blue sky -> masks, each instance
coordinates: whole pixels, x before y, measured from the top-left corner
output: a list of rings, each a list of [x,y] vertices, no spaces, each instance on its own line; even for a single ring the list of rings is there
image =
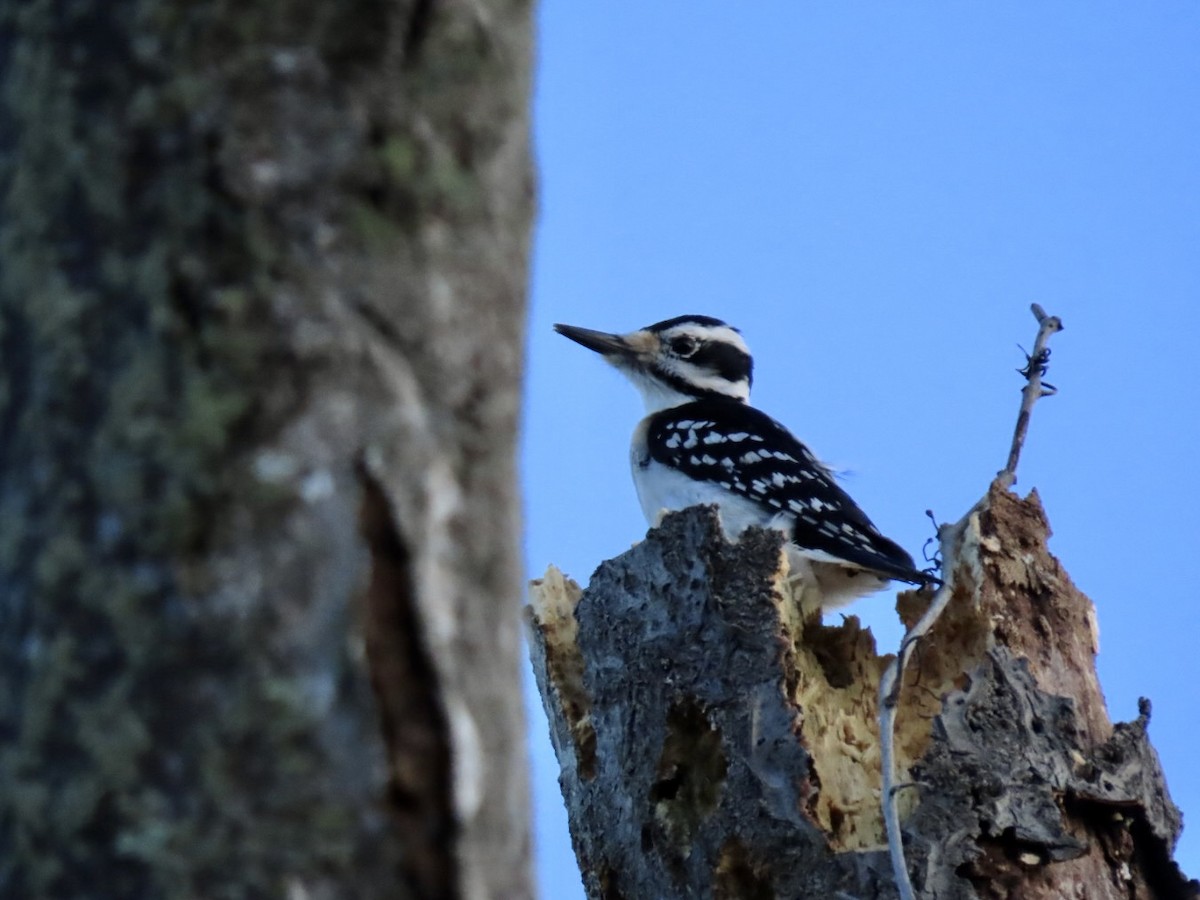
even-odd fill
[[[646,530],[627,470],[628,438],[641,413],[634,389],[593,355],[551,332],[554,321],[622,332],[684,312],[716,315],[740,327],[756,357],[755,404],[787,425],[825,460],[853,472],[843,484],[884,531],[918,556],[930,529],[923,510],[954,521],[980,496],[1005,460],[1022,384],[1015,372],[1037,329],[1028,305],[1038,301],[1067,326],[1052,342],[1051,380],[1061,392],[1036,408],[1017,490],[1039,489],[1054,531],[1050,547],[1098,608],[1101,636],[1100,674],[1113,720],[1133,719],[1141,694],[1155,703],[1151,730],[1175,800],[1191,823],[1176,854],[1188,875],[1200,876],[1200,768],[1194,764],[1200,694],[1194,672],[1200,621],[1195,574],[1200,533],[1200,63],[1200,3],[915,3],[655,2],[623,6],[546,0],[541,4],[535,126],[542,208],[536,240],[522,469],[526,502],[526,564],[532,578],[552,562],[583,583],[598,563],[640,540]],[[582,898],[544,720],[530,690],[540,883],[547,900]],[[854,606],[888,650],[900,639],[889,593]]]

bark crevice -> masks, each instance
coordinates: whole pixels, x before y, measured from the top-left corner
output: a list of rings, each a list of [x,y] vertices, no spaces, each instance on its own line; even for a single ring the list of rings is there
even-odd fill
[[[401,875],[412,887],[414,896],[434,900],[448,900],[459,896],[454,850],[459,835],[452,800],[453,746],[439,682],[416,603],[411,553],[392,521],[392,512],[384,493],[362,466],[357,467],[362,493],[359,523],[370,554],[370,575],[363,599],[366,656],[388,763],[389,778],[386,805],[398,828],[409,838]]]

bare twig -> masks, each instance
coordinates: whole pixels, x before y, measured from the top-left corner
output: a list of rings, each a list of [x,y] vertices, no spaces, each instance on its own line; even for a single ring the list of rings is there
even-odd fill
[[[913,783],[898,784],[894,751],[895,722],[904,672],[910,657],[920,637],[929,631],[948,603],[953,591],[954,562],[952,549],[946,546],[950,543],[943,534],[944,530],[956,526],[942,526],[939,530],[939,542],[944,563],[945,580],[935,594],[929,608],[903,639],[896,657],[885,671],[881,680],[879,693],[882,783],[881,795],[885,827],[896,885],[901,900],[916,900],[904,856],[897,798],[897,791]]]
[[[917,643],[935,624],[953,596],[957,553],[967,529],[972,528],[972,518],[985,502],[986,498],[975,505],[957,524],[938,526],[938,543],[944,581],[937,590],[927,610],[903,638],[896,657],[883,673],[879,693],[883,815],[894,876],[900,900],[916,900],[904,854],[897,796],[898,790],[913,786],[913,782],[897,783],[895,752],[895,723],[905,671]],[[1027,366],[1019,372],[1027,378],[1007,465],[996,477],[1006,489],[1015,483],[1017,465],[1028,427],[1032,409],[1037,400],[1056,392],[1055,388],[1042,380],[1047,371],[1050,352],[1046,345],[1050,336],[1064,327],[1057,316],[1050,316],[1036,303],[1030,307],[1040,326],[1032,353],[1027,355]]]
[[[1060,317],[1047,315],[1039,304],[1034,303],[1030,306],[1039,326],[1032,353],[1027,354],[1027,366],[1019,372],[1026,377],[1027,382],[1022,392],[1022,401],[1006,466],[998,475],[1007,488],[1016,482],[1016,469],[1027,432],[1033,406],[1039,398],[1056,393],[1056,388],[1042,381],[1048,367],[1050,351],[1046,345],[1050,336],[1064,328]]]

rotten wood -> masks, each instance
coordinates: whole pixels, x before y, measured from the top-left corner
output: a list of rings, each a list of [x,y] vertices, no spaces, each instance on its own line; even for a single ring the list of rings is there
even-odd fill
[[[550,722],[577,855],[589,898],[853,897],[862,900],[896,897],[882,816],[877,685],[888,662],[853,615],[836,627],[802,619],[789,590],[779,535],[752,529],[734,546],[724,540],[710,508],[670,515],[631,551],[601,565],[584,591],[553,570],[533,586],[530,611],[531,655]],[[915,651],[898,702],[896,756],[906,788],[897,795],[916,895],[940,899],[1069,897],[1174,900],[1198,895],[1171,859],[1181,823],[1146,732],[1147,716],[1112,727],[1094,671],[1095,611],[1047,549],[1048,525],[1035,493],[1021,500],[997,483],[967,519],[957,552],[952,602]],[[910,626],[928,608],[929,594],[901,594],[898,611]]]

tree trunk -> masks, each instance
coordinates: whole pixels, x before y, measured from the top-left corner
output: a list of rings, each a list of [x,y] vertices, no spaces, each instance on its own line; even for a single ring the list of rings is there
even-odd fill
[[[788,585],[780,535],[752,528],[735,547],[724,540],[712,510],[696,509],[669,516],[634,549],[600,566],[584,592],[552,568],[533,588],[531,649],[556,748],[577,857],[591,898],[890,898],[896,896],[881,814],[877,685],[886,662],[853,615],[835,627],[802,621]],[[955,596],[936,626],[918,645],[901,694],[896,747],[902,770],[910,772],[901,794],[908,868],[919,896],[944,900],[972,898],[1136,900],[1196,897],[1197,884],[1186,880],[1171,859],[1181,822],[1146,734],[1148,703],[1134,722],[1111,726],[1095,674],[1095,611],[1046,549],[1047,523],[1035,494],[1022,501],[998,484],[957,528]],[[929,602],[929,593],[909,592],[900,596],[900,612],[910,627]]]
[[[531,14],[526,2],[129,0],[33,0],[0,4],[0,774],[0,898],[517,898],[531,895],[517,606],[519,571],[515,454],[532,196],[528,133]]]

